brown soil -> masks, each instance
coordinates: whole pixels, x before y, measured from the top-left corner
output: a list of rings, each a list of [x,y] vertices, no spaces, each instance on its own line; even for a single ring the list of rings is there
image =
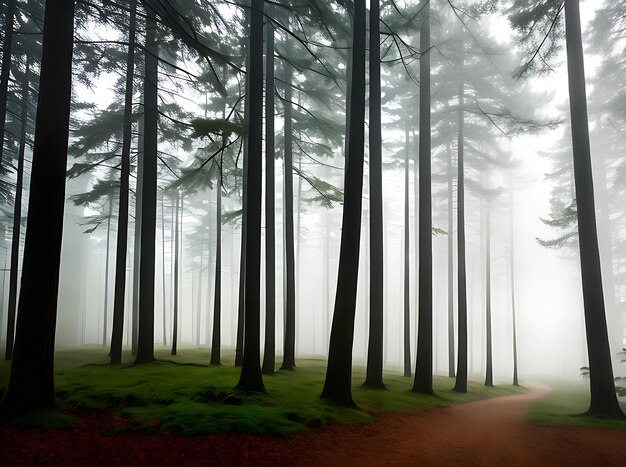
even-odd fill
[[[172,434],[105,436],[102,431],[112,423],[111,414],[88,417],[80,427],[65,431],[53,430],[45,432],[0,428],[0,465],[221,465],[284,465],[347,466],[412,465],[541,466],[626,466],[626,434],[622,431],[591,428],[551,427],[534,425],[525,420],[525,414],[532,401],[542,395],[544,390],[536,388],[528,394],[498,398],[414,414],[384,415],[371,425],[337,425],[324,430],[310,431],[287,440],[264,436],[229,434],[190,438]]]

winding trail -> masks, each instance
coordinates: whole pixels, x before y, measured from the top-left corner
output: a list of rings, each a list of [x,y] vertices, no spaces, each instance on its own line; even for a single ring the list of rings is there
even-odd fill
[[[594,428],[550,427],[527,423],[525,415],[532,403],[548,391],[545,387],[533,386],[529,393],[485,400],[412,414],[383,415],[371,425],[351,424],[331,426],[324,430],[313,430],[286,440],[271,437],[239,434],[225,434],[189,438],[173,434],[106,436],[102,433],[111,422],[111,414],[88,417],[80,427],[65,431],[53,430],[45,432],[0,428],[0,465],[183,465],[256,466],[297,465],[323,467],[330,466],[458,466],[626,466],[626,435],[624,431]]]

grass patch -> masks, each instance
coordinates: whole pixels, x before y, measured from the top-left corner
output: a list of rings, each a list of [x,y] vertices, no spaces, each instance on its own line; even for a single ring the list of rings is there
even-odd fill
[[[626,430],[626,420],[615,420],[592,417],[584,415],[589,407],[590,400],[588,384],[580,383],[573,383],[569,385],[560,385],[554,386],[551,392],[536,402],[531,408],[527,416],[531,422],[548,425],[581,427],[590,426]],[[622,410],[626,412],[626,405],[621,401]]]
[[[183,349],[174,358],[164,349],[157,352],[158,361],[145,365],[109,365],[105,348],[93,346],[70,350],[57,350],[55,363],[56,395],[59,408],[70,413],[82,415],[95,411],[110,410],[123,420],[109,432],[126,432],[175,431],[189,436],[225,432],[269,433],[280,436],[287,436],[307,428],[322,428],[328,424],[347,422],[371,422],[377,414],[388,412],[411,412],[492,397],[523,392],[522,388],[507,386],[488,388],[476,383],[470,383],[466,395],[452,392],[453,379],[438,376],[434,377],[435,397],[416,394],[410,391],[412,380],[397,374],[385,374],[386,390],[363,388],[364,369],[355,367],[353,383],[354,400],[362,410],[347,409],[330,405],[318,398],[324,383],[325,361],[299,359],[297,369],[292,372],[278,372],[272,377],[264,377],[268,394],[244,395],[232,393],[239,376],[239,370],[232,365],[233,353],[225,352],[224,365],[217,367],[205,365],[209,360],[209,351],[205,349]],[[6,385],[9,364],[2,362],[0,366],[0,386]],[[126,361],[132,361],[129,355],[124,355]]]

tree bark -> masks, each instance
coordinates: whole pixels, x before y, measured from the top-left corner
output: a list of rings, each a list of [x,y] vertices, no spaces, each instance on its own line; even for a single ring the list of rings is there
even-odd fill
[[[448,331],[448,377],[455,378],[454,318],[454,266],[453,247],[454,243],[453,232],[453,170],[452,151],[448,144],[447,153],[448,151],[448,165],[447,169],[448,173],[448,232],[447,252],[448,268],[447,274],[448,276],[448,285],[447,289],[448,301],[448,313],[447,317]]]
[[[458,283],[457,287],[458,303],[458,331],[457,370],[454,391],[463,393],[467,392],[468,358],[467,313],[467,287],[466,264],[465,225],[465,198],[464,153],[464,85],[462,80],[459,85],[459,98],[457,151],[457,168],[458,172],[457,179],[457,244],[458,254],[457,263]],[[461,62],[461,77],[463,65]]]
[[[284,162],[284,221],[285,259],[285,291],[284,314],[285,321],[284,328],[284,349],[281,370],[293,370],[295,366],[295,308],[296,304],[294,226],[293,209],[294,194],[293,189],[293,146],[292,95],[292,87],[293,71],[290,65],[285,63],[285,73],[284,132],[285,149]]]
[[[403,316],[403,352],[404,376],[409,378],[412,374],[411,361],[410,322],[410,225],[409,214],[410,210],[409,193],[409,174],[410,170],[409,153],[409,144],[410,138],[409,125],[410,125],[408,118],[405,124],[405,150],[404,173],[404,254],[403,252],[404,263]]]
[[[130,159],[132,136],[133,84],[135,65],[136,25],[136,0],[131,0],[130,6],[129,39],[126,68],[125,98],[120,183],[120,195],[118,221],[116,260],[114,295],[113,321],[111,343],[111,363],[121,363],[124,316],[124,302],[126,290],[126,267],[128,244],[129,196]]]
[[[326,376],[321,398],[340,405],[354,407],[351,391],[351,373],[359,259],[361,224],[364,153],[365,85],[366,13],[365,0],[355,0],[354,7],[352,61],[352,77],[350,91],[350,110],[344,196],[344,203],[337,289],[335,303]]]
[[[220,173],[217,188],[216,223],[216,252],[215,275],[214,298],[214,307],[213,324],[211,348],[211,357],[210,361],[211,365],[220,365],[221,343],[221,259],[222,247],[221,243],[222,227],[221,210],[222,212],[222,167],[220,167]]]
[[[274,32],[272,23],[269,19],[266,24],[266,87],[265,100],[266,142],[266,184],[265,203],[266,225],[266,306],[265,343],[262,370],[263,374],[274,375],[275,357],[275,310],[276,306],[275,293],[276,280],[275,261],[275,121],[274,70]]]
[[[587,345],[589,357],[591,401],[588,414],[610,418],[624,418],[617,400],[614,383],[610,349],[607,330],[601,268],[597,234],[588,122],[583,49],[582,44],[579,5],[579,0],[565,0],[565,12],[567,57],[575,182],[578,220],[578,227]]]
[[[74,0],[46,1],[38,104],[31,176],[31,184],[19,305],[13,359],[8,387],[0,411],[16,414],[34,409],[55,407],[53,362],[54,352],[61,246],[62,242],[66,171],[71,97],[74,7]]]
[[[249,129],[248,150],[248,170],[246,182],[246,202],[247,206],[245,282],[244,319],[244,337],[243,358],[240,379],[235,388],[245,392],[265,392],[260,363],[260,279],[261,257],[261,207],[262,185],[263,94],[263,16],[264,0],[252,0],[250,12],[249,57],[249,67],[248,71],[250,100],[248,125]]]
[[[176,194],[175,210],[174,243],[174,265],[173,294],[173,325],[172,338],[171,355],[177,355],[178,334],[179,320],[179,262],[180,240],[180,221],[179,217],[180,213],[180,194],[178,191]]]
[[[370,298],[369,335],[366,378],[364,385],[370,387],[384,388],[383,377],[383,346],[384,310],[383,306],[384,294],[383,266],[384,262],[383,199],[382,178],[382,142],[381,119],[381,81],[380,58],[380,0],[370,0],[370,117],[369,128],[370,150],[369,171],[370,193]]]
[[[432,212],[431,189],[431,94],[430,75],[431,71],[430,36],[430,2],[423,7],[424,17],[420,33],[420,122],[419,145],[419,257],[418,340],[415,376],[413,391],[432,395],[433,338],[432,323]]]
[[[518,373],[517,337],[516,312],[515,283],[515,244],[514,239],[515,235],[514,222],[514,215],[513,183],[511,180],[510,199],[510,252],[510,269],[511,291],[512,328],[513,338],[513,386],[519,386]]]
[[[26,57],[26,64],[24,81],[22,87],[21,127],[16,186],[16,191],[14,205],[10,271],[9,296],[7,324],[7,332],[5,354],[5,360],[11,360],[13,355],[13,346],[15,334],[15,322],[17,303],[17,295],[19,267],[19,259],[21,232],[22,202],[23,192],[24,162],[28,121],[29,90],[30,82],[29,78],[30,70],[30,58]]]
[[[146,11],[146,41],[144,95],[144,117],[145,121],[143,163],[143,175],[141,221],[141,243],[139,289],[139,315],[137,353],[135,364],[147,363],[154,360],[154,317],[155,249],[156,219],[157,181],[158,139],[158,46],[156,42],[157,25],[154,11],[147,6]]]

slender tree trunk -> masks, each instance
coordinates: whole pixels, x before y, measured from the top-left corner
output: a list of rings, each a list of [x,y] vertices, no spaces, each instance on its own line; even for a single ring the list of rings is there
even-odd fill
[[[247,209],[246,240],[245,293],[244,338],[243,358],[240,379],[235,388],[245,392],[265,392],[262,376],[260,360],[260,279],[261,257],[261,222],[263,111],[263,16],[264,0],[252,0],[250,12],[249,57],[249,67],[248,71],[250,100],[248,126],[249,124],[248,170],[246,182],[246,205]]]
[[[221,217],[222,207],[222,167],[220,167],[220,173],[217,188],[216,223],[216,252],[215,275],[214,300],[214,308],[212,337],[211,350],[211,365],[220,365],[221,331],[221,259],[222,247],[221,243],[222,227],[222,221]]]
[[[200,265],[198,273],[198,286],[196,308],[196,318],[195,339],[196,345],[199,346],[200,344],[200,327],[202,310],[201,306],[202,298],[202,281],[203,273],[204,253],[203,244],[201,244],[200,259]]]
[[[582,44],[579,5],[579,0],[565,0],[565,17],[571,122],[573,142],[574,170],[578,218],[578,226],[587,344],[589,358],[591,401],[588,414],[598,416],[616,418],[624,418],[616,397],[606,321],[601,269],[597,235],[588,123],[583,49]]]
[[[369,124],[370,156],[369,164],[370,200],[370,296],[369,338],[367,358],[366,386],[383,388],[383,336],[384,320],[383,309],[384,285],[383,276],[384,254],[382,168],[381,98],[380,47],[380,0],[370,0],[370,120]]]
[[[492,303],[491,296],[491,201],[487,199],[485,226],[486,249],[485,250],[485,278],[486,288],[485,292],[486,322],[486,367],[485,386],[493,387],[493,363],[492,340],[492,311],[491,307]]]
[[[115,274],[113,319],[111,343],[111,363],[121,363],[124,317],[124,302],[126,291],[126,267],[128,244],[129,198],[130,158],[132,136],[133,84],[135,65],[136,21],[136,0],[131,0],[130,6],[131,10],[129,26],[129,46],[127,55],[123,131],[120,184],[120,194]]]
[[[454,243],[453,232],[453,170],[452,151],[448,144],[447,150],[448,154],[448,237],[447,250],[448,270],[447,274],[448,278],[448,289],[447,287],[448,300],[448,374],[450,378],[455,378],[454,318],[454,266],[453,247]]]
[[[10,76],[10,71],[12,60],[12,53],[14,30],[14,24],[16,8],[16,0],[7,0],[7,4],[5,12],[4,36],[2,46],[2,67],[0,70],[0,171],[3,171],[4,161],[4,141],[6,118],[8,91],[8,87]]]
[[[293,187],[293,144],[292,97],[292,87],[293,71],[290,65],[285,63],[285,75],[284,130],[285,151],[284,160],[284,231],[285,249],[284,253],[285,269],[285,289],[284,316],[285,320],[284,327],[284,349],[281,370],[293,370],[295,366],[295,309],[296,303],[294,233],[293,202],[294,198]]]
[[[333,403],[345,406],[354,406],[351,391],[351,378],[352,354],[356,305],[361,225],[364,153],[365,89],[366,10],[365,0],[356,0],[353,25],[352,70],[348,147],[346,166],[341,244],[337,288],[329,350],[329,356],[324,387],[320,397]]]
[[[154,325],[155,311],[154,304],[155,262],[156,211],[157,189],[158,113],[158,46],[156,42],[157,26],[154,12],[149,6],[146,10],[146,51],[145,55],[144,110],[145,127],[144,134],[143,170],[141,234],[140,274],[139,281],[139,313],[138,336],[136,364],[146,363],[154,360]]]
[[[420,64],[420,114],[419,153],[419,256],[418,343],[416,359],[416,370],[413,391],[429,394],[433,393],[432,384],[433,350],[432,311],[432,213],[431,190],[431,125],[430,64],[431,60],[430,47],[430,2],[423,9],[424,18],[420,33],[420,45],[421,49]]]
[[[518,373],[517,337],[516,312],[515,285],[515,247],[514,239],[515,235],[514,222],[514,214],[513,184],[511,180],[510,199],[510,262],[511,297],[513,345],[513,386],[519,386]]]
[[[46,1],[39,95],[31,176],[31,183],[18,314],[13,359],[8,387],[0,411],[7,413],[21,413],[34,409],[55,407],[53,360],[54,352],[60,263],[65,199],[65,187],[71,94],[73,40],[74,0]]]
[[[180,213],[180,194],[178,191],[176,194],[175,210],[174,243],[174,265],[173,294],[173,325],[172,340],[171,355],[177,355],[178,334],[179,320],[179,267],[180,235],[180,221],[179,217]]]
[[[105,259],[105,277],[104,292],[103,315],[103,332],[102,336],[103,342],[103,346],[106,346],[107,340],[108,318],[108,307],[109,285],[109,274],[110,252],[110,235],[111,229],[112,207],[112,198],[109,196],[108,200],[109,204],[109,209],[107,223],[106,248]]]
[[[458,177],[457,186],[457,242],[458,256],[457,261],[458,283],[457,287],[458,301],[458,347],[456,381],[454,391],[463,393],[467,392],[468,358],[467,297],[466,257],[465,234],[465,216],[464,139],[464,84],[461,80],[459,87],[458,135],[457,162]],[[461,77],[463,67],[461,63]]]
[[[275,293],[276,281],[275,258],[275,132],[274,59],[274,32],[272,23],[268,20],[266,24],[266,92],[265,96],[266,146],[266,184],[265,203],[266,225],[266,306],[265,343],[262,371],[264,375],[274,375],[275,357],[275,310],[276,306]]]
[[[409,119],[405,123],[405,150],[404,173],[404,251],[403,255],[404,259],[404,288],[403,292],[404,296],[403,336],[404,354],[403,360],[404,364],[404,376],[409,378],[412,374],[411,364],[410,319],[410,233],[409,213],[410,209],[409,196],[409,174],[410,170],[409,155]]]
[[[166,222],[165,215],[165,194],[163,191],[161,199],[161,237],[162,243],[162,329],[162,342],[165,347],[167,344],[167,324],[166,301],[166,246],[165,226]]]
[[[13,223],[11,251],[9,294],[6,347],[5,352],[5,360],[12,360],[15,328],[15,319],[17,303],[17,295],[19,268],[19,259],[21,232],[22,202],[23,190],[24,161],[28,123],[29,89],[30,83],[29,77],[30,73],[30,58],[27,56],[24,80],[22,84],[22,96],[20,145],[19,149],[17,175],[15,199],[14,204]]]

